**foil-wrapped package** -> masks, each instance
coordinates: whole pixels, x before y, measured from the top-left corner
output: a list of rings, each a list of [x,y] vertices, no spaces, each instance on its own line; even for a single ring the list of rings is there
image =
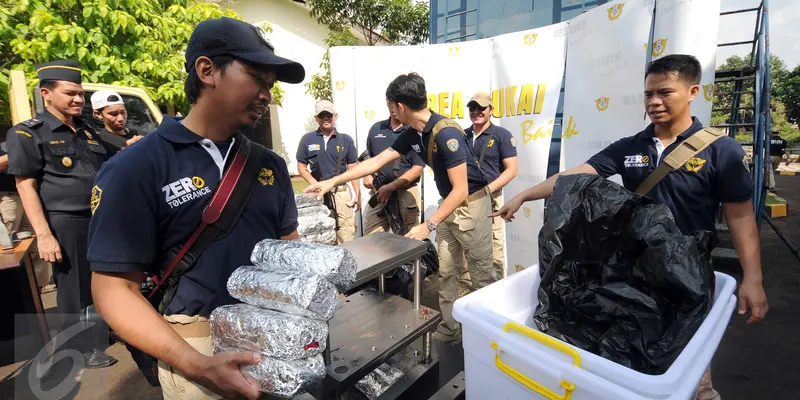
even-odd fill
[[[317,194],[296,194],[295,199],[298,210],[309,207],[320,206],[324,206],[322,200],[317,200]]]
[[[355,386],[364,396],[371,400],[377,399],[381,395],[399,380],[403,377],[403,372],[397,368],[385,363],[384,363],[356,383]]]
[[[215,346],[234,348],[244,351],[258,352],[269,357],[286,360],[310,357],[322,353],[325,347],[326,338],[328,334],[328,327],[326,322],[277,312],[246,304],[235,304],[218,307],[211,313],[210,322],[212,336]]]
[[[298,209],[298,218],[313,216],[317,217],[324,216],[333,219],[332,214],[329,208],[323,205],[316,205],[300,209]]]
[[[243,266],[235,270],[227,282],[227,288],[231,296],[247,304],[295,315],[322,320],[328,320],[332,318],[338,301],[338,293],[333,284],[322,277],[305,271],[296,271],[292,272],[282,269],[277,269],[268,264],[260,266]]]
[[[256,265],[268,265],[277,266],[288,271],[307,271],[325,278],[333,283],[342,291],[349,289],[356,279],[357,265],[355,258],[351,253],[343,248],[339,247],[283,240],[265,239],[256,244],[251,255],[251,262]]]
[[[311,243],[327,245],[336,245],[337,239],[336,233],[335,229],[330,231],[317,233],[299,234],[299,241],[306,243]]]
[[[333,231],[335,230],[336,220],[326,215],[316,214],[318,215],[307,215],[298,217],[298,228],[297,230],[299,235],[318,234]]]
[[[293,360],[281,360],[269,357],[263,357],[262,361],[257,364],[243,366],[239,368],[247,379],[257,387],[259,391],[283,398],[291,398],[304,392],[312,385],[324,379],[326,372],[322,355],[317,355],[312,357]],[[219,346],[215,348],[215,353],[235,351],[239,351],[238,349]]]

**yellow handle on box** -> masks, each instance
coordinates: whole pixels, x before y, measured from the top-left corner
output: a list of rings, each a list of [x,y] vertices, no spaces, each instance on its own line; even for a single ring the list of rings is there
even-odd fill
[[[504,351],[498,349],[497,342],[493,342],[492,347],[497,353],[495,357],[496,366],[502,371],[507,374],[520,383],[539,394],[550,400],[570,400],[572,393],[575,389],[575,385],[569,381],[561,380],[560,386],[565,389],[565,394],[561,395],[528,377],[522,373],[502,361],[501,356]],[[573,361],[573,365],[580,368],[581,364],[580,355],[576,349],[543,333],[514,322],[509,322],[504,325],[504,331],[509,332],[514,331],[572,357]]]

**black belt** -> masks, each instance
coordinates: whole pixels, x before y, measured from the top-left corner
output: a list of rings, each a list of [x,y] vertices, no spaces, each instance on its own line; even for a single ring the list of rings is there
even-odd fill
[[[88,210],[84,211],[72,211],[68,212],[60,211],[48,211],[47,214],[51,216],[63,216],[67,217],[86,218],[91,218],[91,211]]]

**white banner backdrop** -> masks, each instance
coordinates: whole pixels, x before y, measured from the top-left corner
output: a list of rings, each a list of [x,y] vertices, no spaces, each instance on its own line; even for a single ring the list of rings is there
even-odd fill
[[[691,104],[692,115],[696,116],[705,126],[709,126],[711,122],[717,46],[719,24],[720,0],[709,0],[685,2],[670,2],[661,0],[657,2],[654,36],[653,60],[671,54],[691,54],[698,58],[703,68],[700,86],[701,90],[697,97]]]
[[[562,129],[561,164],[562,170],[576,167],[613,142],[623,137],[632,135],[641,130],[645,114],[643,104],[643,85],[646,60],[646,49],[649,37],[652,15],[652,5],[646,6],[644,1],[630,1],[604,4],[571,20],[568,28],[564,107]]]
[[[507,201],[522,191],[544,180],[546,174],[551,138],[563,76],[566,52],[565,45],[567,22],[537,29],[498,36],[493,39],[493,51],[492,96],[494,104],[494,123],[507,129],[513,134],[518,154],[519,169],[518,176],[507,185],[504,191],[504,197]],[[506,260],[508,274],[512,274],[538,262],[538,233],[543,223],[544,201],[526,203],[519,212],[515,221],[506,225]]]

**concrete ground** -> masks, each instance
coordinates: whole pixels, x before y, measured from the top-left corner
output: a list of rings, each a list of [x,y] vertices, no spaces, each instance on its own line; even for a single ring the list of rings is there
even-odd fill
[[[800,263],[765,222],[761,229],[762,257],[765,286],[770,303],[770,310],[765,322],[750,326],[745,325],[746,318],[738,315],[733,316],[712,365],[714,385],[725,400],[800,399],[800,333],[798,311],[800,307]],[[86,370],[74,378],[67,377],[70,361],[62,361],[54,373],[42,383],[43,390],[53,390],[49,393],[39,394],[39,399],[135,399],[140,400],[161,399],[160,391],[150,386],[141,375],[124,347],[118,343],[109,348],[108,353],[120,360],[115,366],[99,370]],[[800,204],[800,176],[777,176],[778,195],[789,201],[789,216],[775,220],[776,224],[795,245],[800,246],[800,211],[794,212],[793,204]],[[0,399],[37,399],[29,384],[29,367],[22,362],[0,367]],[[463,368],[463,357],[459,348],[437,345],[441,360],[440,381],[445,382]],[[436,281],[428,279],[425,284],[423,304],[432,307],[436,305]],[[715,267],[741,281],[741,269],[736,262],[716,262]],[[49,313],[54,313],[55,293],[49,293],[43,296]],[[66,395],[55,396],[54,386],[62,383],[71,388]],[[0,342],[0,354],[9,354],[14,344]],[[58,321],[51,321],[53,327]]]

